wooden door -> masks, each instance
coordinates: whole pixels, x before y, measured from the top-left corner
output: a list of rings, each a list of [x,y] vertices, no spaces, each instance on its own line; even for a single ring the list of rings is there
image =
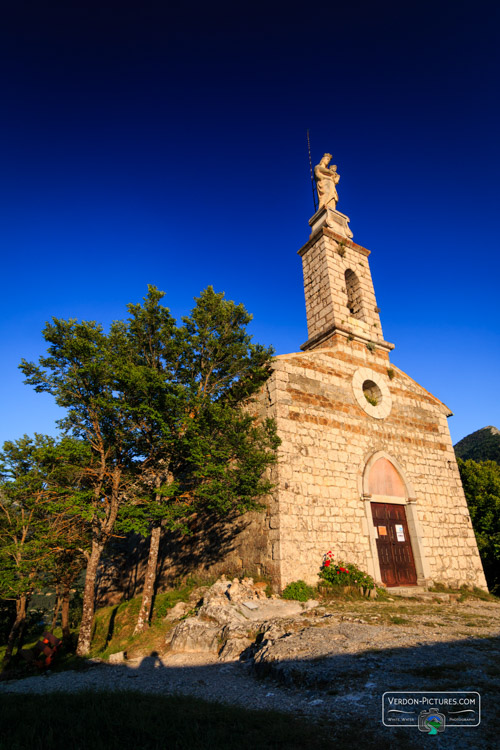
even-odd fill
[[[385,503],[371,503],[373,520],[376,531],[377,545],[382,581],[388,586],[404,586],[417,584],[417,577],[408,529],[404,505]]]

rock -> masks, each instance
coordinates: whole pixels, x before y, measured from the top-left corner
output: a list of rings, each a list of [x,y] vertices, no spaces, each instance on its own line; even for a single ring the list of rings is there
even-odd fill
[[[169,621],[173,621],[180,618],[186,614],[191,608],[189,604],[185,602],[177,602],[168,612],[164,619],[164,620]]]
[[[180,623],[176,627],[168,639],[168,643],[169,651],[174,652],[194,653],[198,652],[209,653],[218,653],[220,628],[203,621],[196,617],[190,617]]]
[[[201,586],[193,589],[189,596],[188,601],[192,608],[198,605],[202,600],[206,592],[207,588]]]
[[[262,622],[276,618],[284,618],[294,616],[303,612],[302,603],[292,600],[270,599],[264,600],[256,600],[257,608],[250,610],[246,608],[245,615],[249,620]]]
[[[262,586],[257,589],[251,578],[244,578],[241,582],[237,579],[230,581],[222,578],[204,592],[202,604],[196,615],[178,623],[167,636],[166,643],[171,651],[180,652],[205,652],[218,653],[221,660],[226,661],[236,659],[253,644],[257,633],[265,631],[269,633],[268,637],[278,638],[290,628],[295,629],[286,618],[291,618],[315,607],[318,603],[314,601],[303,603],[291,600],[271,599],[262,596]],[[184,610],[176,604],[167,617],[171,620],[184,614]],[[303,620],[296,627],[305,625]],[[277,619],[280,625],[274,624]]]
[[[268,584],[265,582],[258,582],[254,583],[254,588],[259,598],[263,596],[263,597],[267,598],[266,591]]]
[[[198,612],[198,617],[204,620],[210,620],[222,627],[229,624],[237,625],[246,621],[246,617],[235,606],[230,604],[228,600],[212,599],[202,605]]]
[[[111,664],[118,664],[123,663],[126,659],[126,652],[122,651],[118,652],[117,652],[110,655],[108,661]]]
[[[228,625],[223,628],[220,638],[223,644],[219,652],[219,658],[223,661],[231,661],[240,657],[240,655],[254,643],[255,635],[249,630],[248,625],[236,627],[232,627]]]
[[[241,603],[245,600],[251,600],[257,597],[252,578],[245,578],[240,582],[236,579],[230,584],[227,590],[227,595],[230,601],[234,603]]]

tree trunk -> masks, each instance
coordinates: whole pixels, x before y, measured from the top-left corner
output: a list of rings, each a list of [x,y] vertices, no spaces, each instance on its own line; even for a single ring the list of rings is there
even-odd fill
[[[69,619],[70,591],[69,586],[63,590],[62,599],[61,622],[63,639],[67,641],[69,640],[71,636],[70,632]]]
[[[134,635],[144,631],[148,624],[150,618],[156,578],[161,532],[161,525],[153,527],[151,535],[150,547],[146,572],[142,596],[141,606],[134,631]]]
[[[17,640],[17,649],[16,654],[19,654],[23,648],[27,622],[26,612],[24,617],[21,623],[18,631]]]
[[[98,568],[102,551],[104,546],[96,541],[93,541],[90,555],[86,572],[85,585],[83,599],[83,612],[80,627],[76,654],[80,656],[87,656],[90,650],[95,601],[95,586]]]
[[[53,616],[51,624],[51,632],[53,632],[56,626],[60,608],[61,606],[61,599],[60,590],[59,586],[56,586],[56,597]]]
[[[19,634],[23,630],[26,619],[27,605],[30,598],[24,593],[16,602],[16,617],[8,637],[3,663],[3,668],[7,667],[11,660],[16,640]]]

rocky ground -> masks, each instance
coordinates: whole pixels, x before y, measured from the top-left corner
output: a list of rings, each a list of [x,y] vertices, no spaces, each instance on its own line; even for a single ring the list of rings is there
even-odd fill
[[[85,689],[136,690],[166,694],[179,692],[257,709],[273,708],[332,722],[332,732],[336,723],[373,723],[373,733],[386,733],[389,741],[394,730],[381,725],[381,695],[387,691],[479,691],[482,702],[482,724],[476,728],[450,728],[434,740],[440,748],[496,748],[500,693],[500,603],[470,599],[464,602],[452,601],[445,595],[416,599],[342,601],[328,604],[287,602],[277,599],[266,599],[263,590],[251,582],[219,581],[205,593],[195,616],[183,618],[183,606],[169,616],[175,624],[166,637],[164,652],[122,662],[119,654],[114,665],[94,659],[80,672],[62,672],[0,683],[0,692],[76,691]],[[421,747],[423,737],[418,729],[408,728],[403,731]]]

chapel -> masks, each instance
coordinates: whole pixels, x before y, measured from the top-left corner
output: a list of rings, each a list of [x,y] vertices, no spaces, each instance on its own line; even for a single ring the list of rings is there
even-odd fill
[[[270,577],[279,591],[290,582],[300,579],[314,585],[324,554],[331,550],[336,557],[357,565],[386,587],[426,587],[438,582],[454,587],[463,585],[487,588],[447,423],[449,408],[390,361],[393,345],[384,339],[369,263],[370,250],[354,242],[348,217],[337,210],[339,176],[327,153],[315,170],[319,207],[309,222],[312,233],[298,253],[302,260],[308,337],[298,352],[277,356],[269,379],[255,406],[259,414],[275,418],[281,444],[273,478],[276,487],[265,514],[255,514],[231,554],[242,570]]]

